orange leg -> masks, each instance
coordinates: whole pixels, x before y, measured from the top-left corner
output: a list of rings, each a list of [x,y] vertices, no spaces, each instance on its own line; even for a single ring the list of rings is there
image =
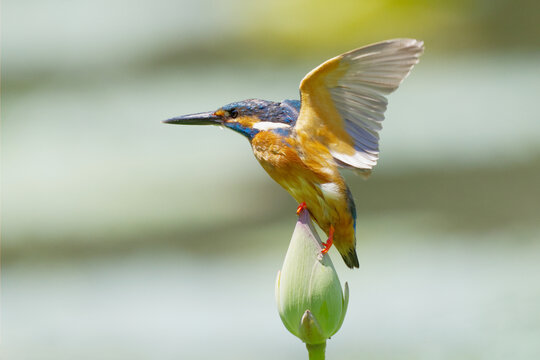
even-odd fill
[[[307,206],[305,202],[302,202],[298,207],[295,214],[300,215],[301,211],[308,208],[307,207]]]
[[[331,224],[330,226],[329,233],[328,241],[327,239],[326,243],[323,243],[324,247],[321,251],[322,254],[326,254],[329,250],[331,247],[333,243],[334,228]]]

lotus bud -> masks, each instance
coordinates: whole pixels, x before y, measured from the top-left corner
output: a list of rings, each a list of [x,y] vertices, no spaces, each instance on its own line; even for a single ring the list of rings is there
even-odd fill
[[[303,210],[300,214],[286,255],[282,269],[277,275],[276,284],[276,300],[279,314],[285,327],[293,334],[306,343],[308,350],[312,347],[322,348],[323,354],[326,341],[337,332],[343,323],[348,303],[348,286],[346,282],[344,295],[334,266],[328,254],[322,254],[323,245],[314,228],[308,210]]]

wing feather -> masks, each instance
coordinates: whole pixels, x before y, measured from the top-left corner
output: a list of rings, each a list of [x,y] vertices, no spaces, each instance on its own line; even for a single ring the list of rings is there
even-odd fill
[[[322,142],[327,146],[338,164],[344,167],[369,170],[377,163],[379,152],[379,135],[387,106],[387,100],[385,96],[394,91],[407,76],[423,51],[423,42],[412,39],[396,39],[373,44],[341,55],[327,61],[306,75],[300,84],[301,100],[301,108],[295,127],[298,135]]]

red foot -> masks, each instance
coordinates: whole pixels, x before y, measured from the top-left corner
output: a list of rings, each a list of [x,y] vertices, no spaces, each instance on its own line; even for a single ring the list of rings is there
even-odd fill
[[[330,226],[329,233],[328,241],[327,239],[326,243],[323,243],[324,247],[321,251],[322,254],[326,254],[329,250],[331,247],[333,243],[334,228],[331,224]]]
[[[308,208],[307,207],[307,206],[305,202],[303,202],[297,207],[296,214],[299,215],[300,215],[301,211]]]

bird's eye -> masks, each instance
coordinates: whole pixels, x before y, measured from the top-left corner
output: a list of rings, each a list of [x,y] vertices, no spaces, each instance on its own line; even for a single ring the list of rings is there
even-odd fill
[[[235,109],[233,109],[229,111],[230,116],[233,118],[237,118],[238,114],[238,111]]]

